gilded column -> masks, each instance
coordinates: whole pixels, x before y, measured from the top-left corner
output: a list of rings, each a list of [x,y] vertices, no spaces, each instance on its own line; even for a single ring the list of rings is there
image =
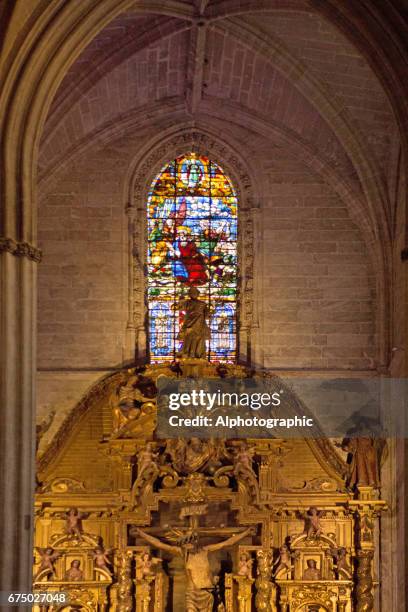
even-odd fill
[[[237,595],[239,612],[251,612],[252,587],[253,579],[246,576],[235,576],[235,580],[237,581],[238,585],[238,593]]]
[[[256,591],[255,604],[257,612],[275,612],[275,596],[274,598],[275,587],[271,581],[272,561],[272,554],[270,550],[259,550],[257,553],[257,577],[255,583]]]
[[[358,485],[357,499],[349,502],[349,505],[354,509],[354,513],[356,524],[356,559],[357,563],[356,582],[354,593],[355,605],[356,612],[372,612],[374,609],[374,597],[373,564],[375,545],[374,533],[376,520],[381,512],[386,509],[386,503],[382,500],[375,500],[373,487]]]
[[[117,612],[132,612],[133,608],[133,596],[132,592],[133,588],[133,584],[131,575],[132,569],[132,552],[128,550],[121,550],[118,554],[118,576],[117,599],[118,602],[117,607]]]
[[[372,576],[372,563],[374,555],[372,550],[358,550],[356,554],[357,560],[357,580],[355,592],[356,606],[356,612],[372,612],[374,608],[373,581]]]

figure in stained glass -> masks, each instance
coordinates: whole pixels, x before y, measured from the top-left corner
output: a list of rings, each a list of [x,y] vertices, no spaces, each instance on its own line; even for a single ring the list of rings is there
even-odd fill
[[[208,332],[198,352],[214,360],[231,361],[235,359],[236,345],[236,306],[237,284],[236,277],[237,255],[237,200],[231,182],[218,165],[204,157],[190,154],[182,156],[167,164],[153,182],[148,201],[148,283],[150,349],[152,361],[172,361],[182,347],[186,345],[183,313],[177,312],[176,305],[186,299],[190,289],[194,287],[199,288],[199,301],[205,305],[212,336]],[[222,318],[224,332],[217,331]]]
[[[204,256],[194,240],[191,236],[192,232],[191,228],[187,226],[178,226],[177,231],[177,235],[175,243],[170,247],[174,256],[173,263],[173,273],[176,280],[193,285],[201,285],[207,282],[208,278],[208,271]]]

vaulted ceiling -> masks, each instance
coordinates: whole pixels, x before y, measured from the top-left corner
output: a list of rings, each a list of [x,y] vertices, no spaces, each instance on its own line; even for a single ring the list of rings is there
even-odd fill
[[[301,155],[313,158],[316,167],[326,168],[344,188],[365,203],[368,218],[377,217],[376,227],[390,228],[392,219],[390,198],[400,147],[397,125],[391,104],[369,60],[328,17],[317,9],[314,0],[271,0],[258,2],[230,0],[174,2],[173,11],[168,3],[153,3],[149,12],[135,2],[134,8],[116,17],[80,54],[68,71],[54,99],[42,137],[39,166],[39,178],[49,177],[62,164],[97,140],[109,141],[122,125],[125,131],[130,122],[140,130],[191,121],[220,122],[231,129],[242,126],[265,138],[272,145],[284,141]]]

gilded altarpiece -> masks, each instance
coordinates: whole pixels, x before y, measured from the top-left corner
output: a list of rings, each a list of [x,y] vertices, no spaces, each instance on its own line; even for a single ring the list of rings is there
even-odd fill
[[[158,377],[266,377],[239,365],[218,366],[201,359],[180,359],[176,368],[172,362],[122,370],[100,381],[78,405],[39,462],[36,513],[34,582],[36,589],[67,592],[71,603],[41,609],[132,612],[188,611],[269,612],[369,612],[375,605],[378,516],[386,508],[377,488],[360,483],[351,491],[347,486],[347,465],[330,440],[319,438],[220,440],[187,439],[161,440],[156,435]],[[285,399],[296,412],[297,397]],[[271,386],[284,384],[271,375]]]

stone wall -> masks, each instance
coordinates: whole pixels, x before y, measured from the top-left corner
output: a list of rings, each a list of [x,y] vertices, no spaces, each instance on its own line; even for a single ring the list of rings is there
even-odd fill
[[[123,359],[122,350],[122,338],[126,324],[125,293],[127,278],[127,263],[124,256],[124,239],[125,206],[122,198],[123,170],[120,157],[104,150],[102,155],[94,152],[72,164],[59,175],[52,189],[45,193],[39,208],[39,242],[44,253],[43,261],[40,267],[39,278],[38,369],[71,369],[104,368],[121,365]]]
[[[300,161],[277,147],[271,149],[269,160],[264,153],[257,161],[260,205],[256,254],[255,281],[258,325],[256,354],[262,356],[263,365],[274,368],[298,368],[365,369],[373,367],[375,362],[375,311],[376,281],[362,235],[351,219],[346,205],[321,178],[314,174]],[[49,184],[43,184],[39,216],[39,242],[45,256],[39,270],[39,310],[38,361],[40,370],[66,370],[107,369],[121,366],[126,359],[126,328],[129,317],[127,298],[129,262],[125,191],[128,167],[137,151],[137,142],[123,138],[114,145],[95,147],[61,169]]]
[[[300,163],[279,151],[274,158],[265,163],[267,191],[262,206],[262,267],[257,272],[262,278],[262,296],[259,320],[261,332],[259,336],[266,366],[276,368],[368,369],[374,367],[376,352],[375,319],[376,301],[376,280],[362,233],[351,219],[347,207],[327,185]]]

